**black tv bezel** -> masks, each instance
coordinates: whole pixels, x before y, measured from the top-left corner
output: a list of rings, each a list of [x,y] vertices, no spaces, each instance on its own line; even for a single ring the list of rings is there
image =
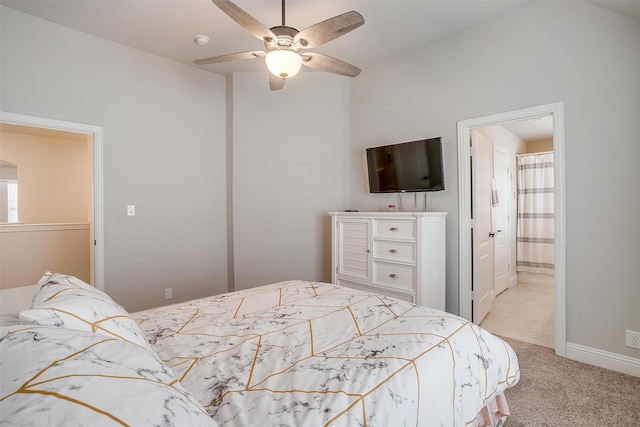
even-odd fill
[[[431,192],[444,191],[446,188],[445,182],[444,159],[444,155],[441,137],[434,137],[430,138],[425,138],[409,141],[366,148],[366,158],[369,192],[371,194],[403,193],[424,192]],[[413,144],[430,141],[436,141],[439,143],[440,155],[441,176],[442,188],[437,189],[433,189],[433,187],[425,189],[423,188],[397,189],[372,191],[372,172],[370,168],[369,153],[377,150],[402,145]]]

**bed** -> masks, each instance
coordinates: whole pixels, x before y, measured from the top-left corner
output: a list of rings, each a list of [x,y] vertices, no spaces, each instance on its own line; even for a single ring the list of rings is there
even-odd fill
[[[507,343],[460,317],[391,298],[325,283],[288,281],[129,314],[106,295],[75,278],[62,275],[45,275],[37,286],[32,307],[19,313],[19,323],[3,327],[0,340],[1,352],[0,424],[24,421],[24,408],[35,406],[26,416],[37,416],[38,404],[44,395],[49,411],[62,404],[64,417],[76,411],[85,418],[75,424],[65,417],[59,425],[87,425],[92,416],[111,422],[116,417],[122,425],[159,425],[139,419],[140,414],[150,413],[167,421],[162,425],[275,426],[461,426],[500,425],[509,413],[504,391],[518,382],[520,373],[516,355]],[[26,349],[47,340],[58,340],[51,353]],[[89,357],[84,352],[105,346],[105,354]],[[38,357],[15,360],[18,354],[34,351]],[[103,395],[120,402],[105,404]],[[92,360],[87,367],[81,365],[85,358]],[[92,425],[110,425],[96,420]],[[53,384],[69,380],[70,384]]]

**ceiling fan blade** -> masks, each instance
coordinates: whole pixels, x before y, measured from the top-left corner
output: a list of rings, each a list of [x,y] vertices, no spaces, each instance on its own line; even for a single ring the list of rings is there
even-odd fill
[[[350,77],[355,77],[361,72],[360,68],[354,66],[345,62],[329,56],[317,53],[305,53],[301,55],[303,60],[303,64],[311,68],[342,75]]]
[[[271,91],[279,90],[283,88],[285,84],[286,79],[284,78],[279,77],[275,76],[269,72],[269,86]]]
[[[269,39],[277,39],[273,32],[235,4],[228,0],[213,0],[213,3],[236,22],[256,37],[262,40]]]
[[[239,53],[229,54],[206,58],[196,60],[193,62],[199,65],[202,65],[240,60],[251,59],[265,56],[267,52],[261,51],[253,51],[251,52],[245,52]]]
[[[362,15],[355,11],[351,11],[323,21],[313,25],[299,32],[294,38],[294,43],[298,41],[305,40],[301,43],[304,48],[313,48],[322,45],[355,29],[364,24],[364,19]]]

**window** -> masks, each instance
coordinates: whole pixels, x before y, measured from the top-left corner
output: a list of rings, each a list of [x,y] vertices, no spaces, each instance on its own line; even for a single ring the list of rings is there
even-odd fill
[[[7,181],[7,193],[8,199],[7,204],[8,208],[7,217],[7,222],[13,223],[18,221],[18,185],[17,181]]]
[[[5,161],[0,160],[0,223],[14,223],[18,222],[18,191],[17,170],[17,166]]]

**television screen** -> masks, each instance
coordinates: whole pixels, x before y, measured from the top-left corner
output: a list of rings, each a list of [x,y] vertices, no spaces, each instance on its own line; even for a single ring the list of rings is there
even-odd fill
[[[433,138],[371,148],[366,149],[370,193],[444,191],[444,176],[441,137]]]

